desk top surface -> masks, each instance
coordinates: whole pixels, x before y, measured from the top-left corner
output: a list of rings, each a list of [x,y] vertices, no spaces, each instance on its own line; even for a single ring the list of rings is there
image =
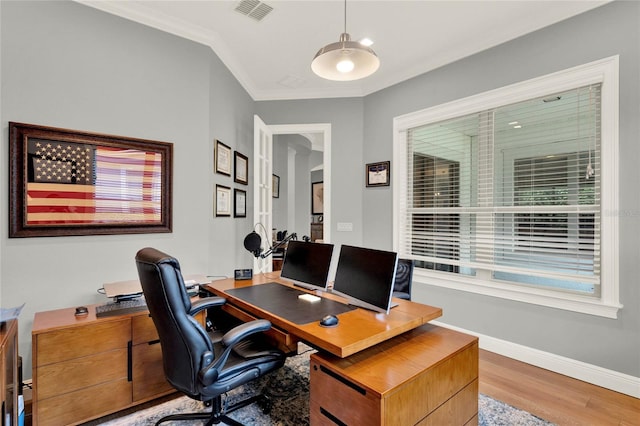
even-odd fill
[[[241,280],[227,279],[214,281],[204,287],[215,294],[226,298],[228,302],[252,314],[257,317],[269,320],[273,326],[277,327],[320,349],[328,352],[339,357],[346,357],[372,346],[420,326],[442,315],[442,309],[401,299],[393,299],[398,305],[390,310],[390,314],[379,313],[359,308],[354,309],[338,314],[339,323],[336,327],[330,328],[322,327],[317,320],[302,324],[298,324],[282,316],[277,312],[272,312],[248,302],[227,292],[228,290],[269,283],[276,282],[289,287],[294,287],[286,281],[279,278],[278,273],[256,274],[252,280]],[[331,293],[315,292],[313,294],[340,302],[346,303],[345,299]]]

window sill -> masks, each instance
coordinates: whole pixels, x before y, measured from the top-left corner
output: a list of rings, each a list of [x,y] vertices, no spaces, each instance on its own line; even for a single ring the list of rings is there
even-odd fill
[[[466,279],[458,276],[454,279],[446,274],[415,269],[413,283],[419,283],[494,297],[581,313],[608,318],[617,319],[618,311],[624,306],[618,303],[605,302],[600,299],[568,293],[564,293],[529,287],[521,287],[473,279]]]

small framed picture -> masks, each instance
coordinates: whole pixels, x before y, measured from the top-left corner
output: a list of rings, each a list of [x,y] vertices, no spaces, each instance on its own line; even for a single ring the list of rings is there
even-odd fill
[[[323,182],[313,182],[311,191],[312,203],[312,215],[323,215],[323,203],[324,199],[323,192]]]
[[[216,185],[215,200],[215,216],[220,217],[231,216],[231,188],[221,185]]]
[[[239,189],[234,189],[234,217],[246,217],[246,191]]]
[[[366,187],[386,186],[390,186],[390,161],[383,161],[385,162],[370,163],[366,165]]]
[[[279,198],[280,186],[280,177],[277,175],[273,174],[272,177],[272,194],[273,198]]]
[[[231,176],[231,148],[220,141],[216,139],[215,152],[215,157],[214,161],[215,167],[215,172],[224,175]]]
[[[234,153],[234,181],[241,184],[248,185],[248,157],[236,151]]]

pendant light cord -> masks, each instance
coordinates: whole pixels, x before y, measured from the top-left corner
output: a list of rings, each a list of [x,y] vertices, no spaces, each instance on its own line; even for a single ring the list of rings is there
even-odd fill
[[[344,3],[344,33],[347,33],[346,29],[347,27],[347,7],[346,5],[347,1],[345,0]]]

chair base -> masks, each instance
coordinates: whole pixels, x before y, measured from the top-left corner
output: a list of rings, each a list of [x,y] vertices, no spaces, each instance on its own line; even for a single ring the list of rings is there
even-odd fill
[[[212,412],[191,413],[175,414],[166,416],[158,420],[155,424],[156,426],[162,423],[169,421],[207,420],[206,426],[216,425],[222,423],[232,426],[243,426],[243,424],[227,416],[227,414],[256,402],[263,404],[263,412],[267,413],[270,408],[270,400],[265,394],[259,394],[238,402],[227,408],[223,414],[222,411],[221,396],[216,397],[212,402]]]

